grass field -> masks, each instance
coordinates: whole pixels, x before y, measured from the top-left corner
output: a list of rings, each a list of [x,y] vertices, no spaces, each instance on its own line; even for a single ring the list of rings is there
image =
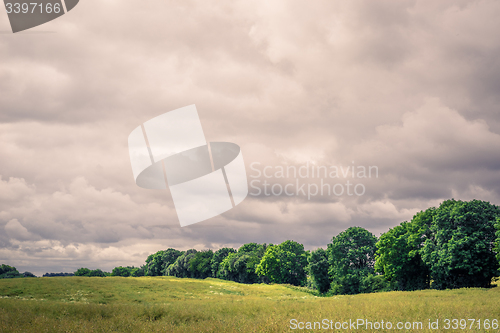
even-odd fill
[[[214,279],[199,280],[164,277],[123,278],[119,277],[94,278],[81,277],[54,277],[46,278],[0,279],[0,332],[291,332],[312,330],[291,329],[291,320],[295,318],[298,322],[320,322],[326,318],[333,330],[319,329],[318,325],[315,331],[370,332],[449,332],[458,330],[445,329],[445,319],[481,319],[481,330],[477,322],[467,321],[465,332],[499,332],[491,327],[492,319],[500,320],[500,288],[482,289],[466,289],[439,291],[391,292],[350,296],[317,297],[302,289],[280,285],[247,285]],[[335,330],[335,322],[341,324],[350,320],[362,319],[387,325],[388,320],[393,325],[392,329],[371,329],[364,327]],[[395,329],[398,322],[414,325],[415,329]],[[429,319],[433,322],[439,319],[439,329],[427,330]],[[489,319],[490,329],[484,329],[485,319]],[[417,322],[422,322],[422,329],[417,329]]]

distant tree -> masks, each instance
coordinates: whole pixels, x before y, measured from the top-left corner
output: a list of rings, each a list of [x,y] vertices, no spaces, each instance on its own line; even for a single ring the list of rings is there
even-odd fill
[[[111,276],[116,276],[127,277],[131,276],[132,271],[135,267],[128,266],[126,267],[120,266],[114,268],[111,273]]]
[[[254,265],[254,256],[250,254],[244,252],[242,253],[232,253],[227,256],[222,262],[220,266],[221,277],[225,279],[241,283],[255,283],[259,281],[259,278],[255,272]]]
[[[260,262],[256,268],[256,273],[261,276],[266,276],[270,282],[300,286],[305,285],[307,276],[306,272],[307,262],[307,256],[305,251],[303,245],[294,241],[288,240],[278,245],[269,246],[266,251]]]
[[[37,277],[37,276],[30,272],[27,271],[22,274],[24,278],[25,277]]]
[[[331,281],[328,272],[329,267],[328,260],[328,256],[326,251],[322,248],[318,248],[317,250],[311,252],[310,256],[308,258],[308,268],[309,274],[313,281],[313,286],[321,293],[326,293],[330,288]]]
[[[100,269],[96,269],[91,271],[90,272],[88,276],[93,277],[104,277],[108,275]]]
[[[238,281],[238,273],[235,268],[234,265],[235,261],[238,260],[239,256],[237,252],[233,252],[235,253],[229,253],[222,261],[219,266],[218,275],[218,277],[225,280],[234,281]]]
[[[231,253],[236,253],[236,250],[235,250],[231,248],[221,248],[215,252],[211,261],[211,276],[215,278],[222,278],[219,274],[219,267],[223,260],[224,259]]]
[[[175,262],[178,257],[183,253],[170,247],[169,249],[156,252],[155,254],[149,255],[146,261],[145,274],[147,276],[157,276],[166,275],[166,270],[169,266]]]
[[[495,244],[496,257],[499,263],[499,268],[500,266],[500,218],[497,218],[497,219],[495,226],[496,230],[497,228],[496,235],[496,246]],[[500,271],[500,268],[499,269]]]
[[[330,268],[329,273],[332,284],[332,293],[337,294],[356,294],[362,292],[362,280],[369,275],[374,273],[375,253],[375,246],[377,239],[374,235],[365,229],[360,227],[351,227],[332,238],[332,243],[328,244],[327,250]]]
[[[263,281],[262,278],[257,275],[256,270],[257,266],[260,262],[266,250],[267,246],[266,244],[247,243],[241,246],[236,253],[231,253],[223,260],[219,266],[219,277],[223,279],[244,283],[257,283]]]
[[[74,272],[74,275],[77,276],[90,276],[91,270],[87,268],[79,268],[78,270]]]
[[[133,267],[131,271],[130,276],[134,277],[138,277],[145,276],[145,267],[144,265],[140,267]]]
[[[194,257],[190,259],[189,264],[189,269],[192,274],[192,278],[198,278],[203,279],[211,276],[211,262],[214,254],[212,250],[207,250],[205,251],[200,251],[196,253]]]
[[[87,268],[80,268],[73,274],[76,276],[98,277],[104,277],[111,274],[104,272],[100,269],[91,270]]]
[[[60,277],[73,276],[76,274],[72,273],[64,273],[60,272],[62,273],[47,273],[43,274],[43,277]]]
[[[260,276],[266,277],[266,280],[273,283],[283,283],[285,278],[280,265],[284,265],[280,257],[280,251],[277,244],[267,247],[266,251],[261,261],[256,268],[256,273]]]
[[[429,266],[433,280],[432,287],[438,289],[470,287],[488,287],[493,277],[498,276],[499,263],[495,256],[494,245],[496,239],[495,232],[495,224],[500,214],[500,208],[485,201],[473,200],[468,202],[458,201],[451,199],[443,202],[436,211],[431,224],[432,237],[426,240],[422,252],[423,261]]]
[[[404,222],[385,233],[381,235],[377,245],[375,270],[383,274],[387,280],[391,283],[392,289],[401,290],[416,290],[429,288],[430,278],[430,272],[429,268],[422,260],[421,253],[425,240],[431,237],[430,226],[435,212],[435,208],[430,208],[416,214],[410,222]]]
[[[189,261],[194,258],[197,252],[199,252],[194,249],[190,249],[185,252],[178,257],[173,264],[169,265],[165,271],[166,275],[178,277],[182,278],[187,277],[189,278],[194,277],[194,273],[195,272],[191,271]]]
[[[0,279],[11,278],[18,278],[23,277],[23,275],[19,273],[17,269],[14,267],[8,265],[2,264],[0,267]]]

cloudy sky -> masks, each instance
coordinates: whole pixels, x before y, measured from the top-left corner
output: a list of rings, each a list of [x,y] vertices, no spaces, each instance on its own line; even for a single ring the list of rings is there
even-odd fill
[[[352,225],[365,227],[377,236],[420,211],[450,198],[469,200],[475,198],[500,204],[500,40],[499,1],[297,1],[293,0],[223,1],[146,1],[84,0],[68,14],[28,31],[12,34],[6,12],[0,14],[0,262],[40,275],[46,272],[71,272],[82,266],[109,270],[118,265],[142,265],[148,254],[171,247],[179,249],[217,249],[224,246],[238,247],[247,242],[278,243],[291,238],[309,249],[326,246],[331,238]],[[327,178],[324,182],[364,184],[365,195],[267,196],[250,196],[233,210],[198,224],[181,228],[169,191],[143,189],[134,184],[126,139],[134,128],[159,114],[195,103],[208,141],[231,141],[241,146],[249,179],[282,186],[298,181],[294,178],[257,178],[251,164],[258,168],[284,166],[378,166],[378,178]],[[320,178],[300,179],[301,184],[319,184]]]

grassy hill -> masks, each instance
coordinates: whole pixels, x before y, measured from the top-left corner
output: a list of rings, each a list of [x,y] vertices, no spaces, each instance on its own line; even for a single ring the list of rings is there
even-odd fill
[[[393,292],[349,296],[317,297],[300,288],[280,285],[247,285],[215,279],[196,280],[165,277],[122,278],[118,277],[95,278],[78,277],[5,279],[0,281],[0,332],[272,332],[311,331],[298,329],[301,321],[306,328],[307,322],[332,325],[333,329],[322,329],[316,324],[316,331],[389,332],[447,332],[445,319],[480,319],[481,330],[477,321],[466,321],[467,331],[482,332],[499,332],[491,327],[492,319],[500,320],[500,288],[482,289],[466,289],[439,291]],[[361,327],[335,330],[335,323],[354,322],[359,319],[364,321]],[[375,329],[377,321],[380,326],[383,319],[385,328],[390,321],[393,329]],[[433,322],[439,321],[439,329],[428,330],[429,319]],[[485,319],[489,320],[490,330],[484,329]],[[373,330],[366,326],[366,320],[375,325]],[[410,329],[403,329],[406,322],[414,326]],[[402,323],[403,330],[396,329],[397,323]],[[418,329],[418,322],[422,322],[422,329]],[[450,320],[450,329],[455,324]]]

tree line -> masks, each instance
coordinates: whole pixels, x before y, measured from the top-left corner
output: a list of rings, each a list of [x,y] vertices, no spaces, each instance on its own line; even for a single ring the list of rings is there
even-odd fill
[[[364,293],[380,291],[399,290],[440,289],[470,287],[489,287],[492,281],[499,276],[500,260],[500,208],[488,202],[478,200],[464,201],[451,199],[443,202],[438,208],[433,207],[418,213],[411,219],[389,230],[378,238],[366,229],[359,227],[351,227],[335,236],[325,249],[320,248],[312,251],[305,251],[303,244],[290,240],[277,245],[250,243],[242,245],[239,249],[223,248],[216,251],[209,250],[199,251],[193,249],[182,251],[171,248],[157,252],[148,256],[144,265],[140,267],[115,267],[110,274],[97,269],[80,268],[73,274],[77,276],[171,276],[203,279],[209,277],[244,283],[276,283],[307,287],[327,295]]]

